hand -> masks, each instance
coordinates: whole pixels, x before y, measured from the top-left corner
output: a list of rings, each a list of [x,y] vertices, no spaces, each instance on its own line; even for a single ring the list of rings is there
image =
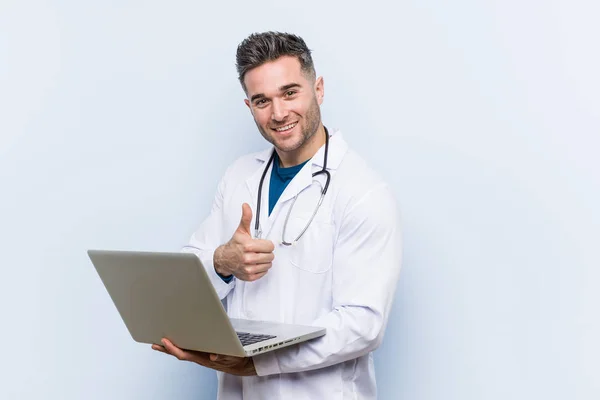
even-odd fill
[[[166,354],[170,354],[180,360],[194,362],[205,367],[231,374],[241,376],[253,376],[257,375],[252,358],[237,357],[222,355],[211,354],[197,351],[183,350],[175,346],[167,339],[162,339],[162,346],[156,344],[152,345],[152,349]]]
[[[217,248],[214,254],[214,266],[216,271],[223,276],[228,276],[233,275],[240,280],[249,281],[254,281],[264,276],[272,266],[274,245],[271,241],[252,238],[250,228],[252,217],[252,211],[248,203],[242,204],[242,215],[240,223],[229,242]]]

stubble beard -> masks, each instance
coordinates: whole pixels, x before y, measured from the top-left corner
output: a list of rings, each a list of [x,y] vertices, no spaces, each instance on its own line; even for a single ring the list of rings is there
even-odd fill
[[[276,143],[272,135],[267,131],[255,120],[255,123],[261,134],[264,138],[280,151],[287,152],[294,151],[302,147],[308,140],[312,138],[317,131],[319,127],[321,120],[320,108],[315,97],[312,102],[308,110],[305,118],[306,124],[304,124],[299,140],[295,143],[291,143],[287,146]],[[270,131],[270,127],[266,129]]]

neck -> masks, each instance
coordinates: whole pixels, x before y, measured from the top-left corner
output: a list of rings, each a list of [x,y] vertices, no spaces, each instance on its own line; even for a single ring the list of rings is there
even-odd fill
[[[325,143],[326,138],[325,137],[326,133],[323,125],[319,124],[317,131],[296,150],[288,152],[283,152],[278,149],[276,150],[280,161],[280,165],[285,168],[298,165],[312,158]]]

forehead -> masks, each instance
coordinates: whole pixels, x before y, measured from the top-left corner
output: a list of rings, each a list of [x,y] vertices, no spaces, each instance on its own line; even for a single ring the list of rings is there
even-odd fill
[[[270,61],[250,70],[245,74],[244,81],[249,97],[255,94],[260,93],[266,94],[278,92],[280,87],[292,83],[296,83],[304,86],[307,84],[307,80],[302,71],[300,63],[296,57],[288,56],[283,56],[274,61]]]

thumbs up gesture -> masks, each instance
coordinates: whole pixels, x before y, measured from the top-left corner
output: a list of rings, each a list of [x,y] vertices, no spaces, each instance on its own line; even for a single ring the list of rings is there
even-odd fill
[[[224,276],[228,276],[233,275],[237,278],[246,281],[254,281],[264,276],[272,266],[274,245],[271,241],[252,238],[250,225],[252,218],[252,211],[248,203],[242,204],[242,216],[240,222],[231,239],[225,244],[216,249],[213,258],[215,270],[220,274]]]

